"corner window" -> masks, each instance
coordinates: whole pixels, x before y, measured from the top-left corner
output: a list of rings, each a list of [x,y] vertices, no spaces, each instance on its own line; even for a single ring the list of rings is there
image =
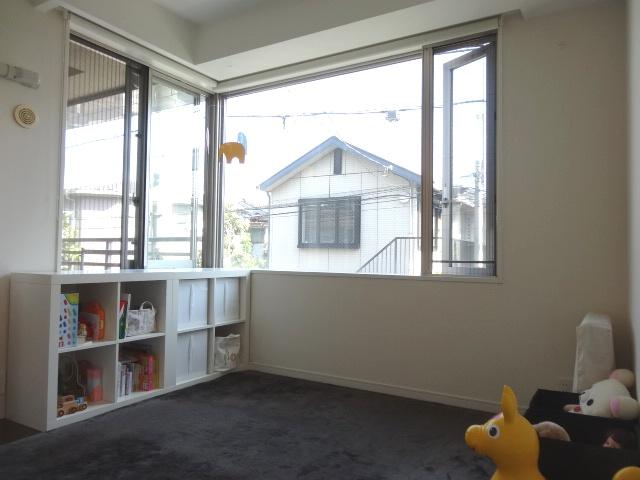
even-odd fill
[[[206,96],[157,75],[144,66],[72,36],[69,42],[68,94],[66,115],[61,257],[61,270],[155,267],[166,266],[202,266],[203,195],[206,148]]]
[[[360,248],[361,197],[339,197],[337,198],[311,199],[299,199],[298,232],[298,248],[345,248],[356,249]]]

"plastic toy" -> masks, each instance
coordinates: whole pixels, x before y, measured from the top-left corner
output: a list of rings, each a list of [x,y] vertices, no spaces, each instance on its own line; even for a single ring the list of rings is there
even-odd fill
[[[612,480],[640,480],[640,468],[636,467],[626,467],[616,473]]]
[[[97,301],[91,301],[81,307],[80,318],[83,323],[87,324],[88,332],[87,339],[100,340],[104,340],[105,330],[105,322],[106,314],[104,309]]]
[[[497,465],[497,470],[491,478],[495,480],[545,480],[538,468],[539,446],[538,434],[531,424],[518,412],[516,396],[511,388],[505,385],[503,389],[501,404],[502,413],[482,425],[472,425],[465,434],[465,440],[468,446],[478,453],[488,456]]]
[[[219,148],[219,157],[225,156],[227,163],[231,163],[233,158],[237,158],[241,164],[245,162],[245,150],[244,146],[240,143],[236,142],[228,142],[222,144]]]
[[[60,417],[64,416],[66,414],[72,414],[86,409],[88,405],[84,398],[85,397],[77,397],[77,398],[72,395],[66,395],[64,396],[59,396],[57,406],[57,416]]]
[[[538,468],[539,453],[540,449],[538,434],[528,420],[518,413],[516,397],[511,387],[504,385],[501,403],[502,413],[495,416],[483,425],[473,425],[468,428],[465,434],[465,441],[469,447],[478,453],[488,456],[495,463],[497,468],[490,480],[545,480]],[[640,468],[635,466],[621,469],[614,475],[613,480],[640,480]]]
[[[580,395],[579,400],[579,405],[565,405],[564,410],[573,413],[579,413],[610,418],[619,418],[625,420],[632,420],[638,417],[640,413],[640,405],[636,400],[631,397],[629,390],[634,384],[634,374],[630,370],[620,369],[612,372],[609,379],[604,380],[597,382],[589,389]]]

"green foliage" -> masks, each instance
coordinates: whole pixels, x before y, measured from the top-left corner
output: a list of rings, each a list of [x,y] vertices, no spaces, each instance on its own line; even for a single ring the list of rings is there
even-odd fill
[[[253,256],[252,251],[253,246],[249,231],[249,221],[239,215],[228,206],[224,209],[224,252],[225,266],[243,268],[263,268],[265,261]]]
[[[73,227],[71,220],[71,212],[63,212],[62,238],[63,240],[62,251],[62,268],[65,270],[82,268],[77,264],[69,265],[70,262],[81,262],[81,248],[80,243],[74,240],[78,238],[79,233],[76,228]]]

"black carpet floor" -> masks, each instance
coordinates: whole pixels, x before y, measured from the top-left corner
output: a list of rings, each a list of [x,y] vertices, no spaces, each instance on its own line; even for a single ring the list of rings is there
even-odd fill
[[[463,438],[468,425],[485,421],[490,416],[485,413],[253,372],[229,374],[219,380],[166,395],[47,433],[42,433],[0,446],[0,479],[14,480],[23,479],[199,479],[329,479],[333,480],[426,479],[461,480],[488,479],[494,470],[489,461],[479,457],[466,447]]]

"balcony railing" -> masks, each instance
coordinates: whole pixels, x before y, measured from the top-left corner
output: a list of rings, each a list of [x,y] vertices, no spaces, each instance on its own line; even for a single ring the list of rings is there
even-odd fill
[[[83,269],[87,267],[101,267],[105,268],[120,267],[121,247],[121,239],[116,237],[102,237],[82,238],[68,238],[62,239],[62,270]],[[153,237],[148,239],[148,256],[150,260],[171,258],[188,260],[193,258],[192,237]],[[134,251],[131,247],[127,252],[127,258],[133,258]],[[167,247],[175,244],[175,248]],[[203,239],[198,237],[198,243]],[[164,250],[159,250],[160,245]],[[181,248],[181,242],[185,248]]]
[[[421,238],[417,237],[395,237],[370,259],[357,270],[358,273],[392,274],[396,275],[417,275],[421,274],[420,255]]]

